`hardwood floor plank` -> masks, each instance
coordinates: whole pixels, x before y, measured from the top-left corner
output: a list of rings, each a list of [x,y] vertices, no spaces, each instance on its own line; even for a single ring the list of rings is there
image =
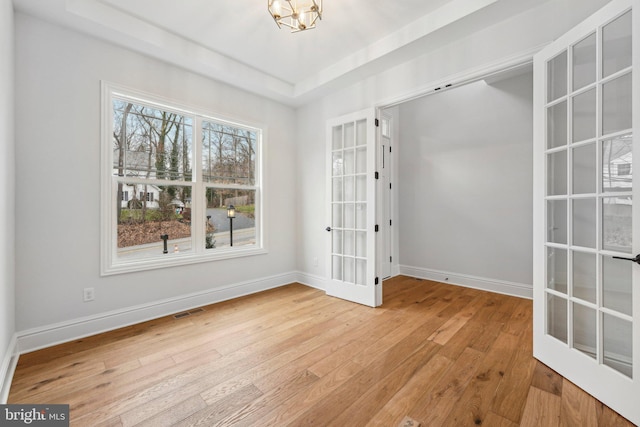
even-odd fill
[[[484,358],[485,354],[471,348],[467,348],[437,383],[431,392],[416,402],[408,415],[412,418],[420,422],[422,426],[442,426],[456,403],[462,395],[472,377],[477,365]]]
[[[576,426],[587,427],[598,427],[596,408],[596,400],[587,394],[572,383],[565,379],[562,384],[561,403],[560,425],[568,427]]]
[[[520,424],[521,427],[538,427],[542,426],[549,427],[555,427],[560,425],[561,399],[559,396],[553,394],[535,387],[530,387],[523,415]]]
[[[438,381],[451,366],[453,362],[452,360],[439,354],[437,354],[424,364],[388,402],[370,419],[366,425],[371,427],[375,426],[380,427],[393,426],[397,425],[410,411],[414,405],[415,401],[430,393]]]
[[[169,316],[20,356],[9,397],[9,403],[69,403],[72,427],[108,427],[142,425],[212,426],[217,425],[252,426],[396,426],[407,416],[426,425],[461,425],[510,426],[549,422],[564,425],[632,426],[629,422],[559,376],[543,368],[532,356],[532,302],[527,300],[408,277],[399,276],[383,282],[384,306],[374,309],[326,296],[323,291],[295,284],[208,306],[179,319]],[[547,411],[552,410],[548,420],[538,413]]]
[[[489,351],[477,367],[470,382],[460,397],[460,401],[449,414],[444,425],[455,427],[465,425],[479,425],[485,423],[487,415],[490,411],[496,391],[509,364],[514,353],[519,343],[518,337],[505,333],[500,333]]]

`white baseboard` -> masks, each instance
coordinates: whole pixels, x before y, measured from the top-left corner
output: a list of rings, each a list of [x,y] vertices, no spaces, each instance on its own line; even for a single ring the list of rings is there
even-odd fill
[[[326,277],[320,276],[315,275],[304,272],[300,271],[296,272],[297,276],[297,282],[298,282],[307,286],[318,289],[324,291],[326,290]]]
[[[298,273],[293,272],[239,283],[223,287],[131,307],[36,328],[16,333],[19,353],[22,354],[66,342],[131,325],[199,307],[255,293],[289,284],[298,281]]]
[[[2,363],[0,366],[0,404],[6,404],[18,359],[17,344],[17,336],[14,334],[2,359]]]
[[[403,265],[399,265],[399,270],[400,274],[413,277],[445,283],[482,290],[524,298],[533,299],[533,291],[531,285],[485,278],[447,272]]]

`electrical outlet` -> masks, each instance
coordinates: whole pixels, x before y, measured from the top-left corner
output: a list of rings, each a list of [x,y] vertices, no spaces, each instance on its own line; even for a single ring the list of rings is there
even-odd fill
[[[95,298],[95,289],[93,288],[84,288],[84,295],[83,299],[85,303],[86,302],[93,301]]]

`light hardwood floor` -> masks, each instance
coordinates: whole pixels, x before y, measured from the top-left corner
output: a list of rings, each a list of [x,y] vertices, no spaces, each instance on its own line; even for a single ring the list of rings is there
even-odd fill
[[[205,307],[200,311],[177,319],[170,316],[20,356],[9,398],[10,403],[70,403],[71,426],[304,426],[398,426],[406,416],[424,426],[631,426],[623,418],[532,358],[532,303],[528,300],[399,276],[384,283],[384,306],[374,309],[332,298],[320,291],[296,284]]]

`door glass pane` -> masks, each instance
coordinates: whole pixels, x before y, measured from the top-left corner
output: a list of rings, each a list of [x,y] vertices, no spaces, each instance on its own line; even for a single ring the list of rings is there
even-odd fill
[[[573,177],[573,194],[595,193],[596,191],[597,178],[596,157],[596,144],[592,143],[573,149],[573,163],[572,167]]]
[[[341,256],[332,256],[332,278],[335,280],[341,280],[343,279],[342,258]]]
[[[356,168],[355,173],[359,174],[364,173],[366,173],[366,147],[361,147],[356,149]]]
[[[355,133],[354,129],[354,125],[353,123],[349,123],[344,125],[344,148],[350,148],[354,146]]]
[[[352,229],[355,228],[355,205],[352,203],[345,203],[344,206],[344,228],[348,229]]]
[[[603,168],[602,174],[603,180],[603,191],[632,191],[632,153],[633,143],[631,134],[627,134],[608,140],[603,141],[603,154],[602,158]]]
[[[596,198],[589,198],[587,199],[579,199],[573,200],[573,216],[572,214],[573,226],[572,230],[573,234],[573,245],[591,248],[596,248]]]
[[[356,259],[356,279],[355,283],[358,285],[362,285],[362,286],[366,285],[366,261],[362,259]]]
[[[366,257],[366,232],[362,231],[357,231],[355,235],[356,235],[356,250],[355,255],[358,257]]]
[[[332,181],[332,201],[336,201],[338,202],[342,201],[343,197],[342,196],[342,178],[333,178]]]
[[[631,378],[632,376],[632,345],[633,339],[631,322],[603,313],[603,336],[604,364],[618,371]]]
[[[332,152],[332,175],[335,176],[340,176],[344,174],[344,163],[343,158],[342,151]]]
[[[632,271],[633,263],[623,260],[615,259],[610,256],[602,256],[603,272],[603,303],[604,307],[629,315],[631,315],[632,305]]]
[[[548,293],[547,298],[547,334],[548,334],[562,341],[562,342],[567,343],[567,301],[563,298]]]
[[[354,201],[355,199],[355,181],[353,176],[349,176],[344,178],[344,195],[343,200],[346,201]]]
[[[632,196],[622,196],[620,197],[605,197],[602,202],[603,216],[603,249],[627,253],[631,253],[632,245]]]
[[[632,65],[632,27],[631,10],[615,20],[603,27],[603,76],[606,77],[614,73]]]
[[[567,52],[565,50],[547,63],[547,74],[548,82],[547,101],[550,102],[567,94]]]
[[[366,120],[364,119],[356,122],[356,140],[355,142],[357,146],[366,146]]]
[[[553,153],[547,155],[548,164],[547,167],[548,173],[547,181],[548,187],[548,195],[563,195],[567,194],[567,151],[561,151]]]
[[[355,283],[355,258],[346,257],[343,259],[344,269],[344,276],[343,280],[346,282],[351,283]]]
[[[345,230],[344,232],[343,253],[344,255],[353,256],[355,255],[355,240],[354,231],[349,231]]]
[[[547,148],[553,148],[562,146],[567,144],[567,101],[563,101],[559,103],[547,108]]]
[[[572,122],[573,136],[572,141],[575,142],[581,141],[592,138],[596,136],[596,91],[595,88],[573,97],[573,105]]]
[[[355,170],[355,154],[353,149],[347,149],[349,150],[344,150],[344,174],[347,175],[353,174]]]
[[[573,90],[576,90],[594,82],[596,78],[596,34],[594,33],[573,46]]]
[[[336,126],[332,128],[332,150],[338,150],[342,149],[343,142],[342,137],[342,126]]]
[[[332,233],[332,253],[335,254],[342,254],[343,252],[342,238],[343,232],[339,230],[333,230]]]
[[[628,73],[624,75],[604,84],[603,87],[603,100],[602,135],[632,128],[632,74]]]
[[[367,198],[366,189],[366,179],[367,179],[366,175],[361,175],[356,177],[356,200],[362,202],[366,202],[366,196]]]
[[[596,357],[596,323],[597,319],[595,310],[577,303],[573,303],[573,347],[595,359]]]
[[[567,200],[552,200],[547,202],[548,225],[547,223],[548,231],[548,242],[558,243],[563,244],[567,243]]]
[[[596,271],[596,255],[594,254],[573,251],[573,272],[573,296],[593,303],[596,303],[596,280],[597,276]]]
[[[362,230],[366,229],[366,204],[360,203],[356,205],[356,213],[355,211],[356,219],[356,228]]]
[[[332,208],[332,227],[335,228],[342,228],[343,224],[342,204],[333,203]]]
[[[551,248],[547,248],[547,287],[549,288],[567,294],[567,252],[565,249]]]

